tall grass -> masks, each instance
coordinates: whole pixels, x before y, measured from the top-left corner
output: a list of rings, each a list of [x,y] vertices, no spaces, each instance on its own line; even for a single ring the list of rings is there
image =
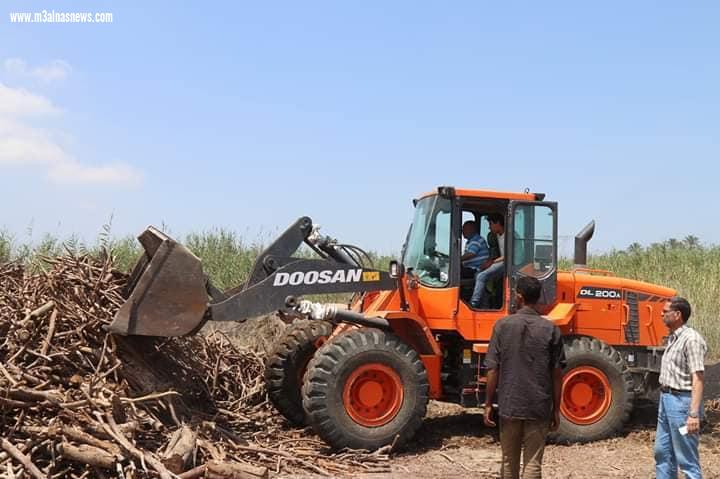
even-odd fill
[[[235,287],[245,282],[252,268],[255,259],[265,245],[258,243],[247,243],[235,232],[223,229],[219,229],[198,233],[189,234],[185,239],[184,244],[203,261],[203,271],[212,279],[214,285],[223,290]]]
[[[222,290],[233,288],[242,284],[247,280],[256,258],[269,242],[263,240],[247,241],[240,235],[232,230],[217,228],[176,238],[202,260],[203,270],[210,278],[215,286]],[[62,255],[67,252],[98,255],[103,251],[110,251],[114,258],[116,267],[124,271],[130,271],[143,252],[141,245],[131,236],[116,238],[110,234],[109,226],[105,226],[94,242],[89,244],[72,237],[63,240],[46,234],[37,241],[26,240],[22,241],[0,229],[0,262],[19,261],[33,267],[42,267],[42,257]],[[371,261],[377,269],[386,270],[390,260],[395,258],[368,252]],[[309,248],[303,246],[295,255],[304,258],[316,256]],[[340,295],[336,300],[343,301],[347,296]]]
[[[720,254],[720,246],[703,246],[692,236],[682,241],[672,240],[647,246],[633,244],[627,250],[617,251],[591,256],[588,261],[590,267],[609,270],[620,276],[671,287],[689,300],[694,310],[689,324],[699,330],[707,340],[713,358],[720,358]],[[219,289],[228,289],[244,284],[258,254],[266,245],[265,241],[248,242],[240,235],[227,229],[214,229],[177,238],[203,261],[203,269]],[[56,256],[67,251],[97,254],[102,250],[112,251],[118,268],[129,271],[142,253],[142,249],[133,237],[114,238],[106,227],[93,244],[86,244],[73,237],[63,240],[47,235],[35,242],[19,241],[7,232],[0,230],[0,262],[15,260],[36,266],[41,265],[40,256]],[[386,269],[391,257],[369,253],[377,269]],[[307,299],[340,302],[347,301],[348,295],[323,295]],[[298,254],[305,257],[313,253],[303,248]],[[569,267],[569,260],[560,266]]]
[[[688,324],[699,331],[707,340],[711,357],[720,359],[720,246],[702,246],[690,237],[683,241],[670,240],[645,247],[635,243],[626,250],[591,256],[588,262],[590,267],[612,271],[618,276],[644,281],[670,287],[676,289],[679,295],[688,299],[694,309]]]

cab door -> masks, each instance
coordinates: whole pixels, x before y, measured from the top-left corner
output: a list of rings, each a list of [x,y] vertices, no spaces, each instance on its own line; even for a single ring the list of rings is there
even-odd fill
[[[514,291],[517,280],[523,276],[531,276],[536,278],[542,283],[542,292],[539,305],[552,305],[556,300],[557,280],[557,202],[539,202],[511,201],[509,206],[505,238],[506,266],[508,272],[510,295],[510,310],[514,312],[517,308]]]

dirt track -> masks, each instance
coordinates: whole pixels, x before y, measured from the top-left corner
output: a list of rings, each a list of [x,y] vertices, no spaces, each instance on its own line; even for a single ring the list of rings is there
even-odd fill
[[[443,478],[448,477],[499,477],[500,449],[496,430],[483,426],[481,409],[466,410],[451,404],[432,402],[425,422],[412,449],[397,456],[393,463],[393,477]],[[655,402],[646,402],[638,405],[630,422],[621,436],[608,440],[582,445],[565,446],[549,445],[546,449],[544,461],[544,478],[598,478],[602,477],[631,478],[654,478],[654,465],[653,450],[657,411]],[[701,438],[701,460],[705,478],[720,478],[720,411],[711,411]],[[706,403],[720,398],[720,363],[708,368],[706,372]]]
[[[392,474],[376,474],[361,476],[374,479],[387,478],[498,478],[501,454],[496,430],[484,427],[481,409],[464,409],[456,405],[432,401],[429,406],[428,415],[414,442],[405,450],[396,455],[392,462]],[[616,478],[654,478],[654,465],[653,450],[657,411],[655,403],[647,401],[638,405],[628,425],[619,437],[589,444],[568,446],[550,445],[546,448],[543,473],[546,478],[571,478],[584,479],[609,477]],[[705,478],[720,478],[720,410],[709,411],[701,440],[701,460]],[[706,371],[706,405],[713,401],[717,408],[720,397],[720,362]]]
[[[412,450],[401,454],[393,461],[393,477],[415,477],[428,478],[451,477],[499,477],[500,449],[496,430],[483,427],[481,410],[464,410],[454,405],[432,402],[429,416],[419,435],[420,439]],[[591,478],[606,477],[649,478],[654,477],[653,447],[656,409],[652,402],[641,406],[622,435],[612,439],[584,445],[564,446],[550,445],[546,448],[544,463],[544,476],[551,478]],[[705,476],[711,478],[720,476],[720,413],[713,413],[701,440],[701,458]]]

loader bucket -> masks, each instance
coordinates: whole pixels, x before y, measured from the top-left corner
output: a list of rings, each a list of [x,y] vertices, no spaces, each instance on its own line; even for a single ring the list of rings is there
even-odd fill
[[[146,252],[136,265],[131,275],[125,295],[126,300],[116,314],[108,329],[112,333],[123,335],[161,336],[166,337],[186,335],[198,329],[203,324],[208,306],[208,294],[200,260],[186,248],[152,226],[142,233],[138,238]]]

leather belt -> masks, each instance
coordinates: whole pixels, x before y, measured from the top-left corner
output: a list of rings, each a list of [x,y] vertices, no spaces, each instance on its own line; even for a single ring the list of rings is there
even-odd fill
[[[666,386],[661,386],[660,389],[661,392],[666,393],[677,395],[680,394],[689,394],[692,392],[689,390],[682,390],[673,388]]]

